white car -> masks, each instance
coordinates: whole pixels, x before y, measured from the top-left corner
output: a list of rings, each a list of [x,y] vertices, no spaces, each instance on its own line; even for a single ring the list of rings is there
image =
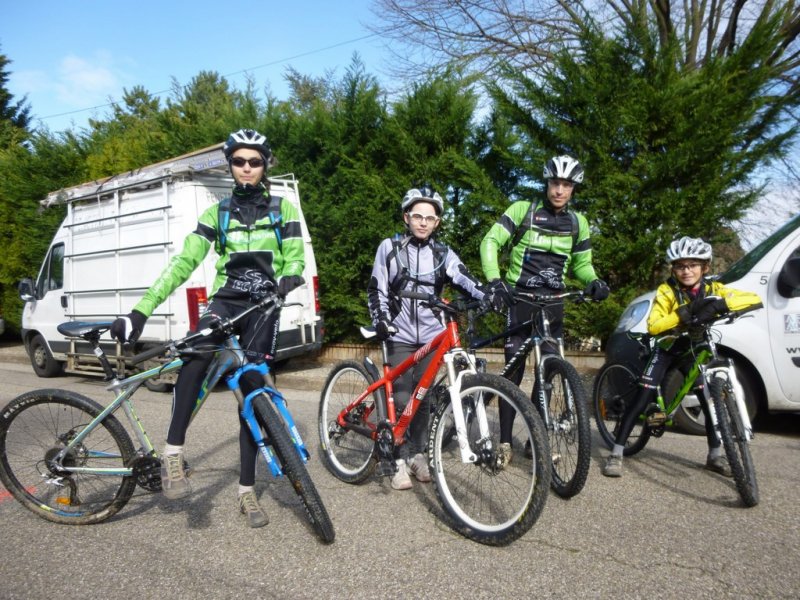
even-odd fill
[[[797,215],[753,249],[718,277],[721,282],[733,288],[757,293],[762,299],[764,308],[732,323],[715,326],[721,336],[718,347],[723,355],[733,359],[745,391],[748,409],[754,419],[759,412],[800,412],[800,215]],[[606,346],[606,362],[620,362],[641,369],[646,358],[641,355],[639,344],[628,337],[627,332],[645,332],[647,319],[655,292],[651,291],[633,300],[624,311]],[[688,395],[675,417],[676,424],[683,429],[698,434],[704,433],[704,419],[696,398]],[[668,376],[664,383],[667,395],[671,385],[677,384],[677,375],[673,380]]]

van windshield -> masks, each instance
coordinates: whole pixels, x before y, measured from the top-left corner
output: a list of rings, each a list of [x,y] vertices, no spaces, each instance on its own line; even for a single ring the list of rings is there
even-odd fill
[[[794,217],[768,237],[740,259],[732,265],[729,269],[719,276],[719,281],[726,284],[736,281],[740,279],[751,270],[756,263],[790,233],[800,226],[800,214]]]

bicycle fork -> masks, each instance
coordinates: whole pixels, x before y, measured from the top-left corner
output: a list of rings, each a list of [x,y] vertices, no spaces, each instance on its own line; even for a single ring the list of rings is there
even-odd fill
[[[463,379],[465,375],[470,375],[476,373],[474,363],[467,355],[467,362],[473,367],[469,369],[464,369],[456,373],[454,354],[448,353],[443,356],[450,384],[447,388],[452,408],[454,425],[456,431],[462,462],[467,463],[476,463],[479,458],[472,450],[468,437],[461,394]],[[479,398],[475,403],[475,418],[478,424],[479,438],[477,442],[478,448],[488,444],[487,449],[492,450],[488,424],[483,397]]]
[[[704,391],[712,421],[717,438],[721,441],[719,431],[718,420],[708,384],[715,377],[719,377],[727,381],[730,385],[732,390],[736,405],[744,430],[747,442],[751,441],[754,436],[752,426],[744,400],[744,390],[738,378],[734,367],[731,360],[727,358],[727,364],[723,366],[710,367],[703,369]]]
[[[283,471],[279,461],[275,456],[266,434],[258,423],[253,406],[253,399],[262,393],[268,396],[274,404],[287,427],[292,441],[298,453],[305,463],[309,461],[310,455],[281,394],[274,388],[265,363],[246,364],[238,371],[236,375],[228,379],[228,385],[235,395],[240,407],[240,413],[247,424],[251,434],[274,477],[279,477],[283,475]],[[239,385],[239,379],[246,371],[256,371],[263,376],[265,385],[252,391],[245,398]]]

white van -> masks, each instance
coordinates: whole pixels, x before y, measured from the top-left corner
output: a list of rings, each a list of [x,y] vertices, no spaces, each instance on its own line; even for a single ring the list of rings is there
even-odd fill
[[[800,411],[800,215],[796,215],[718,277],[721,282],[733,288],[758,293],[765,307],[731,324],[714,325],[720,336],[718,348],[722,354],[733,359],[745,391],[748,410],[753,418],[760,412]],[[627,331],[644,332],[654,293],[652,291],[633,300],[623,313],[606,347],[606,361],[642,366],[637,346],[627,335]],[[681,427],[698,434],[704,433],[703,416],[697,403],[687,408],[685,400],[676,419]]]
[[[22,337],[36,374],[45,378],[62,372],[102,374],[98,361],[77,340],[65,338],[55,329],[61,322],[79,320],[110,320],[128,313],[169,262],[181,250],[185,236],[195,229],[200,214],[209,206],[230,195],[233,183],[220,144],[124,174],[54,192],[41,202],[42,206],[66,205],[67,215],[54,236],[35,283],[29,279],[20,283],[20,295],[25,302],[22,317]],[[319,313],[317,269],[312,245],[301,206],[297,182],[292,175],[270,177],[271,193],[285,198],[297,206],[305,245],[305,284],[290,293],[287,302],[300,302],[303,306],[285,307],[281,316],[278,361],[321,348],[323,322]],[[150,317],[135,350],[140,352],[150,344],[180,337],[194,327],[207,302],[207,295],[214,280],[216,255],[213,250],[185,284],[178,288]],[[126,370],[122,348],[105,335],[104,350],[116,357],[118,369]],[[151,387],[167,388],[172,381],[151,383]]]

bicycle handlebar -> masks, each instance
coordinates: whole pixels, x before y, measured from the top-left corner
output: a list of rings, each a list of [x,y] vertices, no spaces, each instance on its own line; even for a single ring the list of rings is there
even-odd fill
[[[450,313],[454,314],[477,308],[483,308],[483,302],[472,298],[466,299],[460,299],[456,302],[450,303],[434,294],[409,290],[401,290],[398,294],[402,297],[421,301],[432,308],[438,308]],[[492,309],[488,308],[487,312]]]
[[[241,319],[257,310],[264,310],[266,314],[270,314],[275,310],[287,306],[298,306],[302,303],[285,303],[282,297],[276,294],[266,296],[261,300],[233,317],[214,321],[200,331],[192,333],[182,338],[165,342],[134,356],[128,360],[133,364],[137,364],[161,355],[170,350],[176,352],[191,345],[195,341],[202,338],[206,338],[215,333],[221,332],[227,337],[232,335],[234,325]]]
[[[572,299],[576,302],[580,302],[588,300],[582,290],[568,290],[555,294],[545,294],[534,292],[525,292],[513,289],[512,294],[516,300],[531,304],[548,304],[567,299]]]

